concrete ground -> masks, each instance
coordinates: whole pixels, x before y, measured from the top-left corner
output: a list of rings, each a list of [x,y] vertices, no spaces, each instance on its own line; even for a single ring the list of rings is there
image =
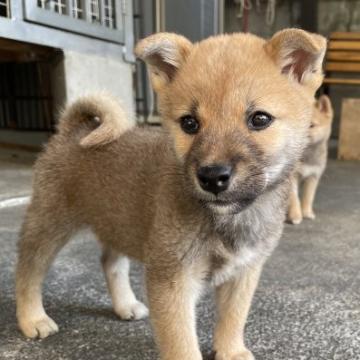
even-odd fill
[[[329,166],[320,187],[315,208],[318,216],[315,221],[306,221],[299,226],[286,225],[285,232],[281,243],[265,267],[258,290],[255,296],[246,331],[246,342],[258,360],[360,360],[360,163],[330,161]],[[44,287],[45,306],[49,314],[60,325],[60,333],[40,341],[26,340],[18,331],[15,318],[14,281],[14,268],[16,260],[16,244],[19,228],[24,212],[24,205],[0,208],[0,359],[9,360],[21,359],[62,360],[96,359],[153,360],[157,358],[149,321],[127,322],[120,321],[113,315],[109,298],[99,263],[99,249],[91,234],[82,233],[62,251],[49,274]],[[30,194],[31,160],[22,157],[12,158],[11,153],[0,157],[0,201],[13,197],[25,196]],[[211,349],[211,335],[214,317],[212,296],[209,292],[199,306],[198,330],[205,359]],[[137,294],[144,300],[142,270],[139,264],[133,267],[132,280]]]

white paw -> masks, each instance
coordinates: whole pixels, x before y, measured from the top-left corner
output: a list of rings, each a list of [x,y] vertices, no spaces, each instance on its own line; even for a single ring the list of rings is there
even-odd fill
[[[19,319],[19,326],[24,335],[29,338],[38,338],[42,339],[47,337],[50,335],[57,333],[59,329],[57,325],[51,318],[45,315],[41,317],[36,319]]]
[[[288,222],[294,225],[297,225],[301,223],[302,221],[302,217],[288,217]]]
[[[142,303],[138,301],[134,303],[128,304],[120,306],[118,306],[115,310],[115,312],[121,319],[126,320],[137,320],[142,319],[147,317],[149,313],[148,308]]]
[[[224,354],[220,353],[216,353],[215,358],[215,360],[255,360],[255,358],[251,352],[248,350],[246,349],[234,355]]]
[[[314,217],[316,217],[314,212],[311,210],[307,211],[304,211],[303,214],[304,218],[310,219],[312,220],[316,218]]]
[[[245,351],[245,352],[235,355],[232,360],[255,360],[255,358],[251,352],[249,351]]]

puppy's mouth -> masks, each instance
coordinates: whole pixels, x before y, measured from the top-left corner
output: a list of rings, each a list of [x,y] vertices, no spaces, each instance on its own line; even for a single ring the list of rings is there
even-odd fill
[[[207,202],[212,205],[221,206],[228,206],[233,204],[235,202],[229,201],[228,201],[216,199],[216,200],[211,201]]]
[[[213,200],[202,200],[203,205],[207,208],[216,213],[225,214],[225,213],[229,214],[233,214],[238,213],[242,211],[252,204],[255,200],[257,196],[252,196],[250,197],[245,197],[240,199],[226,200],[217,199]]]
[[[252,204],[256,199],[260,195],[266,190],[266,178],[262,171],[254,172],[248,175],[241,180],[238,178],[234,178],[228,189],[225,190],[218,193],[214,193],[204,190],[201,186],[192,168],[191,169],[189,176],[194,185],[193,187],[188,187],[191,191],[193,196],[199,201],[202,206],[215,214],[235,214],[241,212]]]

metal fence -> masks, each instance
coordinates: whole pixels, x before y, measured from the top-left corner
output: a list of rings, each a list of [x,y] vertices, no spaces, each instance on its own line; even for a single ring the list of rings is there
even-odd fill
[[[49,63],[41,62],[31,63],[0,63],[0,128],[23,130],[44,130],[46,131],[53,130],[54,126],[52,106],[51,88]]]

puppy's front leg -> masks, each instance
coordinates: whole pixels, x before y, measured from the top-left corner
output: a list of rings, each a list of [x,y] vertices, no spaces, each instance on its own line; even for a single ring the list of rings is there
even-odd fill
[[[217,288],[216,295],[219,318],[215,329],[214,344],[214,349],[216,353],[215,360],[254,360],[252,353],[245,347],[244,340],[244,330],[247,317],[250,307],[252,298],[257,285],[261,270],[261,266],[253,268],[249,268],[245,270],[235,278]]]
[[[147,280],[148,294],[150,309],[150,314],[157,342],[162,360],[201,360],[202,356],[199,349],[196,332],[195,306],[200,293],[200,282],[193,279],[189,273],[182,271],[171,277],[165,276],[166,272],[157,270],[148,270],[147,275]]]

